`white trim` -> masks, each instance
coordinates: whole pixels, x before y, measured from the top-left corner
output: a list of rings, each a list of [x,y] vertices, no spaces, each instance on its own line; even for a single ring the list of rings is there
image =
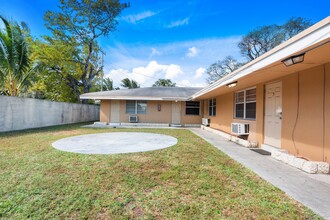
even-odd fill
[[[217,88],[225,86],[230,83],[250,74],[265,67],[269,66],[274,63],[282,60],[299,52],[299,53],[304,52],[307,48],[318,44],[329,39],[330,37],[330,16],[320,22],[316,24],[292,38],[271,50],[228,75],[220,79],[207,87],[196,93],[192,96],[193,100]]]
[[[247,102],[246,99],[246,91],[254,89],[256,90],[256,94],[255,95],[257,96],[257,90],[255,85],[254,87],[250,87],[246,89],[241,90],[234,92],[234,119],[249,120],[256,120],[256,116],[255,118],[246,118],[246,104],[249,103],[257,103],[257,97],[255,101],[251,101]],[[243,104],[243,118],[239,117],[236,116],[236,104]],[[236,103],[236,94],[241,92],[244,92],[244,99],[243,103]]]
[[[184,98],[166,97],[161,98],[153,97],[146,97],[138,96],[134,97],[120,96],[105,96],[107,97],[101,96],[86,95],[82,95],[81,94],[80,99],[86,99],[103,100],[139,100],[156,101],[188,101],[188,98]]]
[[[147,110],[148,106],[147,100],[124,100],[126,101],[125,104],[125,114],[140,115],[145,115],[147,114]],[[127,101],[135,101],[135,113],[128,113],[127,110]],[[138,113],[138,101],[145,101],[146,106],[146,110],[145,113]]]
[[[214,98],[211,98],[207,100],[208,102],[208,116],[214,117],[215,115],[216,117],[216,97],[212,97]],[[212,114],[210,114],[210,106],[212,110]],[[210,105],[210,101],[211,101],[212,105]],[[215,110],[214,112],[214,108],[215,106]]]

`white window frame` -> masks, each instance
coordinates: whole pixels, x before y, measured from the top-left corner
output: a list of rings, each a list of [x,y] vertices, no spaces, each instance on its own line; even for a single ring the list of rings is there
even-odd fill
[[[216,98],[212,98],[208,100],[208,115],[211,116],[216,116]],[[210,109],[211,107],[211,111],[210,113]],[[211,102],[211,106],[210,104]]]
[[[133,115],[142,114],[147,114],[147,101],[142,100],[126,100],[126,107],[125,105],[126,109],[126,114],[135,114]],[[127,103],[128,101],[132,102],[134,101],[135,103],[135,108],[134,113],[128,112],[127,111]],[[146,108],[145,112],[141,113],[138,113],[138,102],[142,102],[146,104]]]
[[[254,101],[246,101],[246,91],[254,89],[256,89],[256,87],[251,87],[249,88],[235,92],[234,103],[234,118],[237,119],[252,120],[256,120],[256,115],[255,118],[247,118],[246,115],[246,104],[249,103],[257,103],[257,97],[256,98]],[[236,105],[238,104],[243,104],[243,117],[237,117],[236,114]],[[237,103],[236,101],[237,97],[236,94],[241,92],[244,92],[244,101],[242,102]],[[258,96],[257,95],[257,90],[255,95]]]

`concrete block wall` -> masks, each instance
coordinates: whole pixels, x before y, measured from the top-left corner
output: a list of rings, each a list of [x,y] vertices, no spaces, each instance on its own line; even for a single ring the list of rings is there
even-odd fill
[[[95,105],[77,104],[51,101],[17,97],[4,96],[0,95],[0,132],[2,132],[18,130],[43,127],[57,125],[93,121],[98,121],[100,109],[99,106]]]

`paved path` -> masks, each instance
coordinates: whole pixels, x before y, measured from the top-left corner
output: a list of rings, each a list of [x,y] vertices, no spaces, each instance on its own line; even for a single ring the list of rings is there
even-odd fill
[[[52,144],[53,147],[60,150],[70,152],[86,154],[110,154],[129,153],[142,152],[156,150],[166,148],[174,145],[177,143],[177,139],[171,136],[159,134],[139,132],[113,132],[111,133],[104,133],[84,135],[75,136],[58,140]]]
[[[296,200],[308,207],[316,213],[320,215],[324,218],[330,220],[330,175],[318,174],[309,174],[276,160],[269,156],[264,156],[226,140],[218,135],[212,133],[198,128],[191,128],[190,130],[216,147],[249,169],[253,171],[262,178],[269,182],[283,191]]]

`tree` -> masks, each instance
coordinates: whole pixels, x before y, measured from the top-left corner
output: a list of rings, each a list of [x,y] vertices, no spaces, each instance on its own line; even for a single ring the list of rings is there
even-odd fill
[[[312,25],[310,21],[300,17],[296,17],[298,18],[293,18],[289,19],[286,23],[280,26],[275,24],[266,26],[259,27],[250,32],[242,38],[238,45],[240,49],[242,55],[248,59],[249,61],[253,60],[287,40]]]
[[[111,78],[105,78],[107,79],[103,79],[102,88],[102,90],[107,91],[114,90],[113,84],[113,80],[109,79]]]
[[[220,60],[212,64],[207,68],[206,72],[208,76],[207,81],[208,83],[212,83],[221,78],[234,71],[243,65],[243,63],[241,63],[236,60],[232,57],[230,56],[225,57],[225,59],[221,60]]]
[[[82,67],[77,60],[80,58],[75,55],[79,52],[79,48],[75,45],[73,41],[68,44],[57,38],[44,37],[42,40],[36,39],[32,45],[32,58],[39,61],[41,68],[36,73],[36,83],[33,84],[31,91],[37,98],[44,98],[55,101],[72,102],[79,102],[79,96],[81,92],[81,69]]]
[[[174,83],[169,79],[159,79],[151,86],[156,87],[175,87],[176,85],[176,83]]]
[[[60,0],[59,12],[46,11],[44,18],[46,23],[46,27],[50,30],[56,38],[69,43],[74,42],[75,47],[79,48],[76,54],[76,58],[73,62],[79,63],[81,67],[80,80],[81,86],[84,93],[88,93],[92,85],[93,79],[101,73],[103,66],[99,64],[100,57],[99,56],[101,50],[96,40],[101,37],[107,37],[111,32],[115,31],[118,23],[116,19],[123,9],[129,7],[129,4],[125,3],[120,3],[119,0],[90,0],[86,1],[80,0]],[[87,99],[82,102],[86,103]]]
[[[300,17],[296,17],[298,18],[291,18],[283,25],[282,26],[285,36],[284,35],[284,40],[287,40],[301,32],[311,26],[312,24],[310,21]]]
[[[273,48],[278,45],[283,41],[283,37],[280,26],[274,25],[268,25],[270,26],[266,26],[260,27],[250,32],[242,38],[238,45],[240,49],[242,55],[244,56],[250,61],[260,56]]]
[[[29,49],[26,41],[27,35],[29,31],[26,24],[22,23],[21,25],[15,22],[10,22],[4,18],[5,17],[0,16],[0,20],[4,23],[4,29],[0,31],[0,87],[1,93],[6,95],[13,96],[17,96],[21,93],[22,89],[26,88],[30,83],[29,79],[32,72],[33,72],[33,68],[31,68],[31,62],[29,58]]]
[[[104,80],[103,78],[102,86],[102,90],[104,91],[117,90],[121,89],[118,87],[114,87],[113,84],[113,80],[109,78],[105,78]]]
[[[120,82],[122,82],[121,85],[122,87],[130,89],[136,88],[140,88],[140,85],[134,80],[132,79],[131,81],[129,78],[125,78]]]

